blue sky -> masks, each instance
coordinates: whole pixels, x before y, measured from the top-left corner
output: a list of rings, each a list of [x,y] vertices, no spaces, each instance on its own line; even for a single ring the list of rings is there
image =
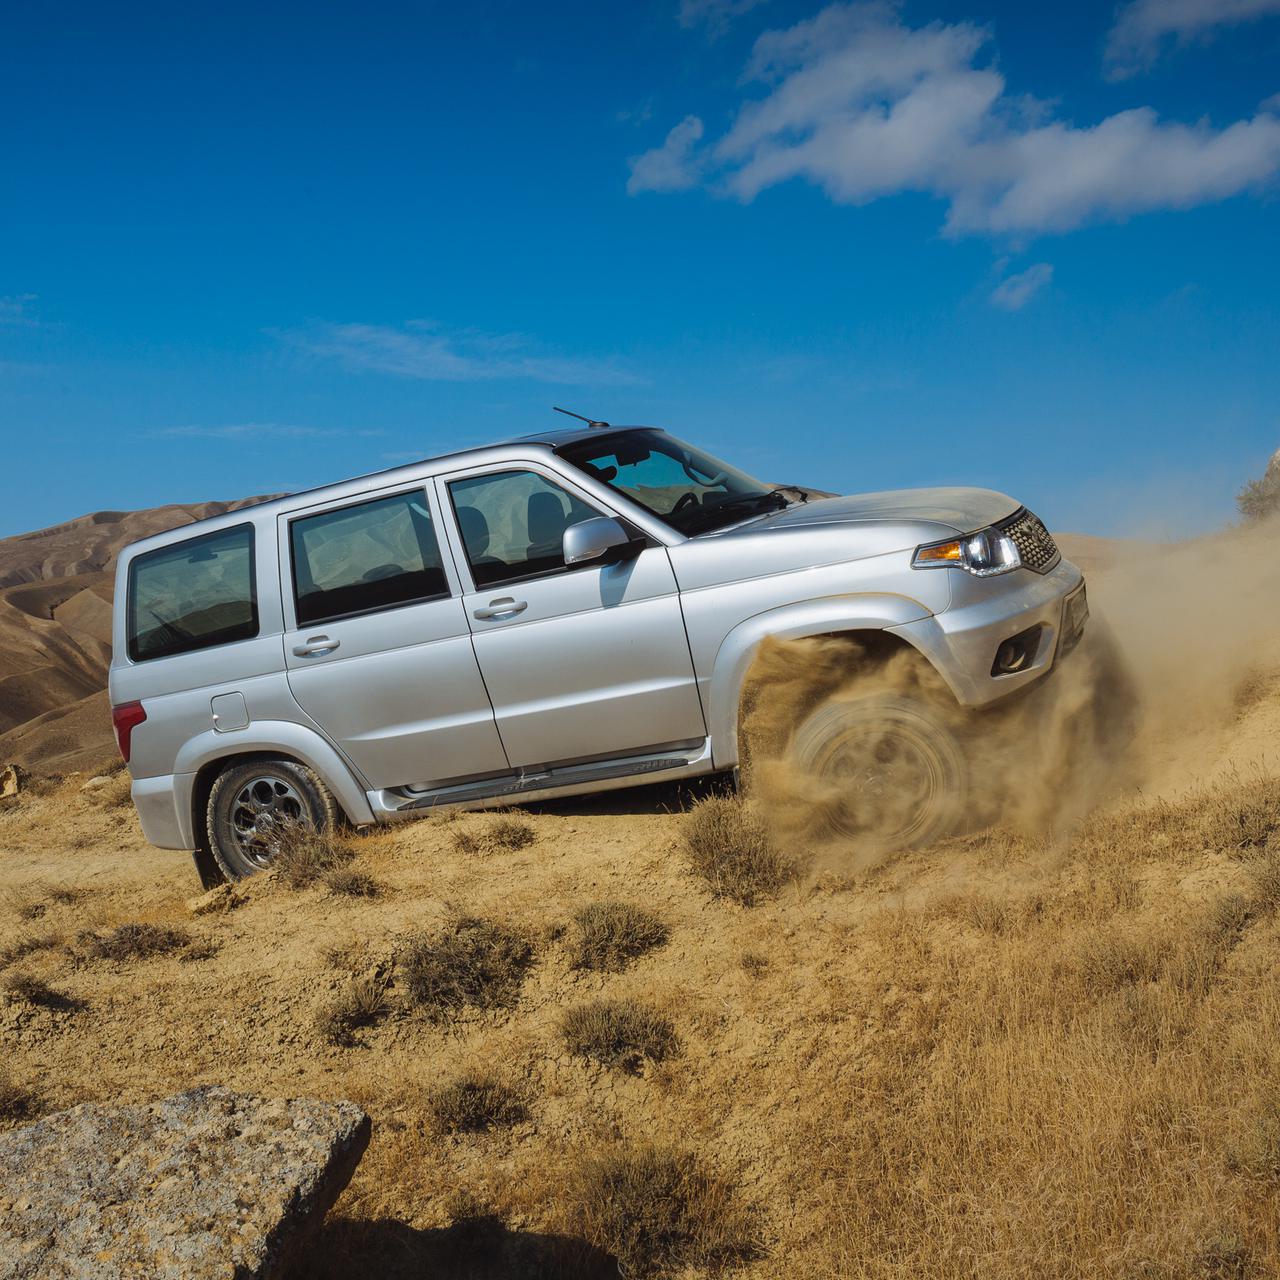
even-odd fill
[[[9,6],[0,48],[4,196],[0,203],[0,427],[5,459],[0,536],[89,512],[303,487],[547,424],[552,402],[615,421],[663,425],[764,477],[846,491],[929,483],[979,484],[1011,491],[1059,527],[1106,533],[1189,533],[1230,519],[1234,493],[1280,443],[1280,0],[1142,0],[1121,4],[791,4],[781,0],[691,0],[534,6],[480,1],[455,5]]]

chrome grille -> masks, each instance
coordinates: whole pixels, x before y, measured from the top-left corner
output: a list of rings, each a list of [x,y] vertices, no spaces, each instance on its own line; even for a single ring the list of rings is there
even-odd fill
[[[1061,555],[1052,537],[1038,517],[1023,507],[998,525],[1015,543],[1024,566],[1038,573],[1047,573],[1059,563]]]

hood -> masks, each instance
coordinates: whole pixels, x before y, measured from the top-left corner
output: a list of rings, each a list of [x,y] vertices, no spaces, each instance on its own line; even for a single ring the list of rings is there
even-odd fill
[[[810,500],[751,523],[751,530],[853,522],[896,521],[926,522],[948,526],[960,534],[976,531],[1012,514],[1022,505],[1000,492],[974,488],[938,487],[890,491]]]

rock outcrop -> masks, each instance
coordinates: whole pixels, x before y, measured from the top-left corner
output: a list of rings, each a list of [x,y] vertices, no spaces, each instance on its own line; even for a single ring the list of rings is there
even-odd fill
[[[295,1251],[347,1184],[368,1142],[371,1122],[356,1105],[306,1099],[269,1101],[215,1086],[195,1089],[149,1105],[81,1105],[0,1136],[0,1277],[7,1280],[110,1280],[144,1276],[152,1280],[244,1280],[281,1275]]]

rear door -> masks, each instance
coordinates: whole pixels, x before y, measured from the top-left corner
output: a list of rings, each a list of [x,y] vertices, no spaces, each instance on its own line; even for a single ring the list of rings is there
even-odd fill
[[[472,579],[463,603],[508,760],[515,768],[639,754],[651,749],[703,742],[706,732],[674,574],[666,548],[652,544],[622,564],[565,566],[561,553],[562,532],[569,524],[610,512],[602,511],[562,477],[539,464],[514,464],[452,473],[437,480],[442,509],[447,505],[458,563]]]
[[[288,511],[278,519],[285,620],[284,645],[289,684],[297,703],[341,747],[374,788],[432,785],[509,772],[491,705],[478,669],[456,570],[441,550],[435,491],[423,484]]]

